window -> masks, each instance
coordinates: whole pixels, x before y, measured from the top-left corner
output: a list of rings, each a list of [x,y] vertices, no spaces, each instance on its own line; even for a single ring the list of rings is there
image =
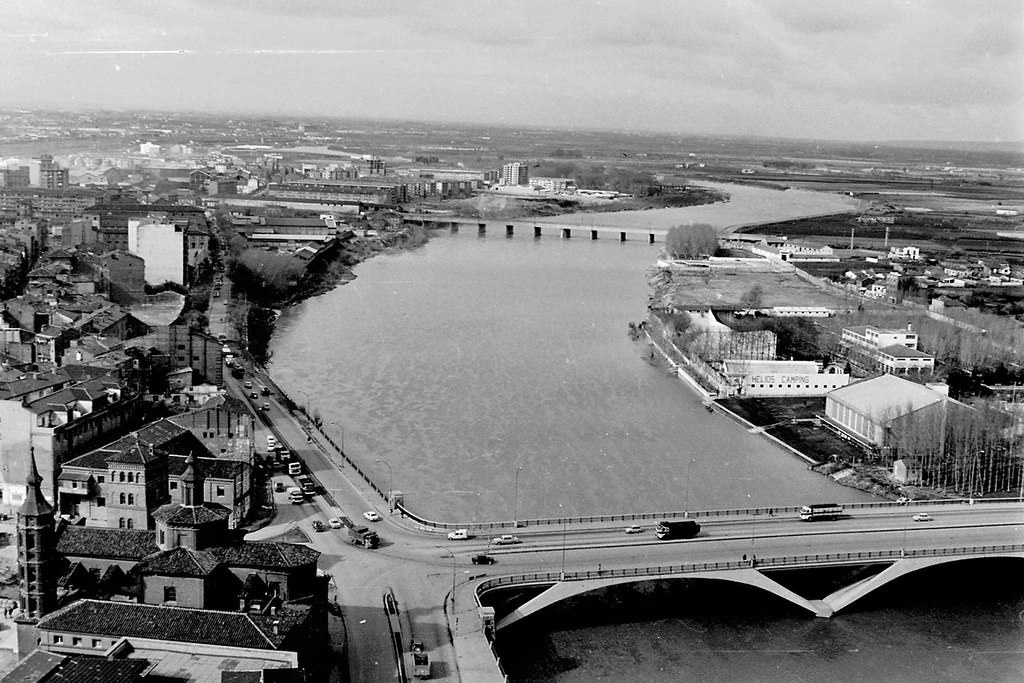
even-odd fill
[[[133,494],[128,494],[127,499],[127,504],[130,506],[134,505],[135,503]]]
[[[72,640],[72,645],[76,646],[80,646],[82,641],[83,640],[79,637],[73,637]]]
[[[176,588],[172,586],[165,586],[164,589],[164,602],[176,602]]]
[[[132,518],[131,520],[130,518],[126,520],[126,529],[130,529],[134,528],[134,524]]]
[[[169,485],[170,490],[177,490],[178,488],[178,482],[176,481],[171,481],[170,480]]]
[[[54,643],[57,644],[61,644],[65,641],[64,640],[63,636],[59,635],[55,635],[54,638]]]
[[[97,497],[96,500],[96,507],[105,507],[105,497]]]
[[[126,494],[122,492],[122,493],[119,494],[119,504],[123,506],[126,502]]]
[[[127,482],[130,483],[134,483],[134,475],[132,472],[128,472],[127,475]]]
[[[105,475],[97,475],[96,479],[97,483],[104,483],[105,481]]]
[[[178,350],[183,350],[186,348],[185,345],[186,344],[178,344],[177,347]]]
[[[102,641],[99,639],[92,639],[91,643],[93,648],[100,648],[102,645]]]
[[[122,518],[119,518],[119,528],[125,528],[125,520],[122,516]]]
[[[165,538],[165,531],[161,529],[159,534],[160,542],[159,540],[160,545],[164,545],[166,541]]]
[[[216,489],[216,496],[219,497],[224,497],[225,493],[225,488],[222,486],[217,486]]]
[[[119,480],[120,482],[124,482],[125,480],[125,474],[124,472],[120,472],[119,475]]]

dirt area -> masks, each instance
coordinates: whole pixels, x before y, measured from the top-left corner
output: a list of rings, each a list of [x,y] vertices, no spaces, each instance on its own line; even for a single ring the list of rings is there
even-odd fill
[[[857,308],[858,302],[855,297],[846,297],[839,293],[833,294],[807,282],[791,272],[765,272],[742,270],[674,267],[669,270],[659,270],[651,277],[651,306],[667,308],[670,303],[681,309],[704,309],[711,307],[718,309],[747,308],[741,304],[741,298],[755,286],[761,287],[763,307],[796,305],[807,306],[822,306],[842,310],[852,310]]]

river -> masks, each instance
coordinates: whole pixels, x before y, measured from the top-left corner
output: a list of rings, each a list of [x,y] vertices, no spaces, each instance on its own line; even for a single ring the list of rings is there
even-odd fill
[[[627,323],[645,318],[648,270],[658,247],[638,242],[538,239],[518,233],[514,236],[437,233],[422,249],[379,256],[357,266],[355,281],[284,312],[275,333],[271,371],[283,388],[324,416],[326,426],[379,482],[404,491],[408,505],[429,518],[464,521],[616,512],[784,505],[813,500],[854,501],[867,497],[808,471],[801,460],[717,414],[709,414],[682,382],[646,361],[647,347],[628,338]],[[615,613],[611,624],[557,614],[536,640],[508,644],[505,655],[517,664],[515,680],[566,683],[587,680],[634,681],[709,680],[808,680],[822,676],[837,681],[886,680],[881,671],[905,671],[906,650],[883,648],[904,638],[921,647],[912,656],[930,675],[905,680],[931,680],[956,638],[938,628],[923,640],[919,630],[937,613],[910,603],[900,611],[915,628],[904,627],[891,613],[876,610],[824,623],[751,600],[753,606],[668,615],[639,608]],[[958,610],[941,603],[944,629],[954,624],[971,631],[971,658],[1021,665],[1021,633],[1014,609],[1024,608],[1024,593],[1016,588],[1009,604],[987,602],[991,610]],[[670,219],[650,210],[632,218],[636,221],[707,222],[729,226],[757,212],[746,202],[769,190],[727,187],[737,203],[673,210]],[[836,635],[843,628],[874,634],[843,648]],[[1002,680],[995,668],[965,668],[962,672],[986,671],[987,678],[965,675],[951,680]],[[801,201],[790,213],[807,214]],[[826,633],[828,648],[814,645]]]

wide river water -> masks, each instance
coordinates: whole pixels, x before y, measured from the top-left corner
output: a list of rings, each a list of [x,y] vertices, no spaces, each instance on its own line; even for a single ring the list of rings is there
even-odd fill
[[[852,501],[868,497],[808,471],[803,461],[720,415],[707,413],[696,396],[674,376],[648,363],[646,345],[629,340],[626,324],[646,318],[647,275],[658,246],[638,242],[438,233],[422,249],[379,256],[357,266],[355,281],[286,311],[278,321],[271,372],[280,385],[298,400],[306,396],[350,454],[384,487],[391,476],[411,508],[434,520],[469,521],[620,512],[782,505],[821,500]],[[833,681],[886,680],[858,674],[881,656],[870,644],[825,652],[806,640],[843,626],[843,619],[809,621],[781,610],[753,607],[734,613],[673,614],[652,622],[647,613],[623,613],[611,625],[560,618],[543,635],[543,645],[510,643],[505,655],[517,664],[514,679],[543,681],[808,680],[824,674]],[[699,221],[721,225],[841,210],[848,205],[839,196],[726,186],[734,201],[710,207],[639,212],[632,219],[640,227]],[[1018,654],[980,657],[1024,668],[1018,612],[1024,605],[1024,592],[1017,588],[1006,605],[1000,593],[985,618],[962,615],[986,648]],[[871,630],[885,644],[894,625],[888,616]],[[927,646],[946,653],[946,638],[932,634]],[[772,671],[762,670],[759,656],[771,651]],[[666,657],[666,648],[694,654],[689,658]],[[901,680],[931,680],[940,669],[933,663],[928,676]],[[977,680],[1003,680],[993,669]],[[592,222],[606,225],[609,215],[597,215]]]

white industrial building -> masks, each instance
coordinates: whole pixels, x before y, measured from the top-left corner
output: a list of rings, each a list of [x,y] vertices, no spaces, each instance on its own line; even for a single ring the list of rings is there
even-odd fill
[[[731,383],[737,396],[746,398],[771,397],[823,396],[834,390],[849,385],[850,377],[843,368],[833,365],[823,368],[822,364],[816,361],[751,360],[724,360],[722,364],[721,372]]]
[[[187,244],[184,226],[148,218],[136,219],[129,219],[128,230],[128,251],[141,257],[145,263],[145,280],[148,285],[159,285],[169,281],[182,285],[186,283]]]

